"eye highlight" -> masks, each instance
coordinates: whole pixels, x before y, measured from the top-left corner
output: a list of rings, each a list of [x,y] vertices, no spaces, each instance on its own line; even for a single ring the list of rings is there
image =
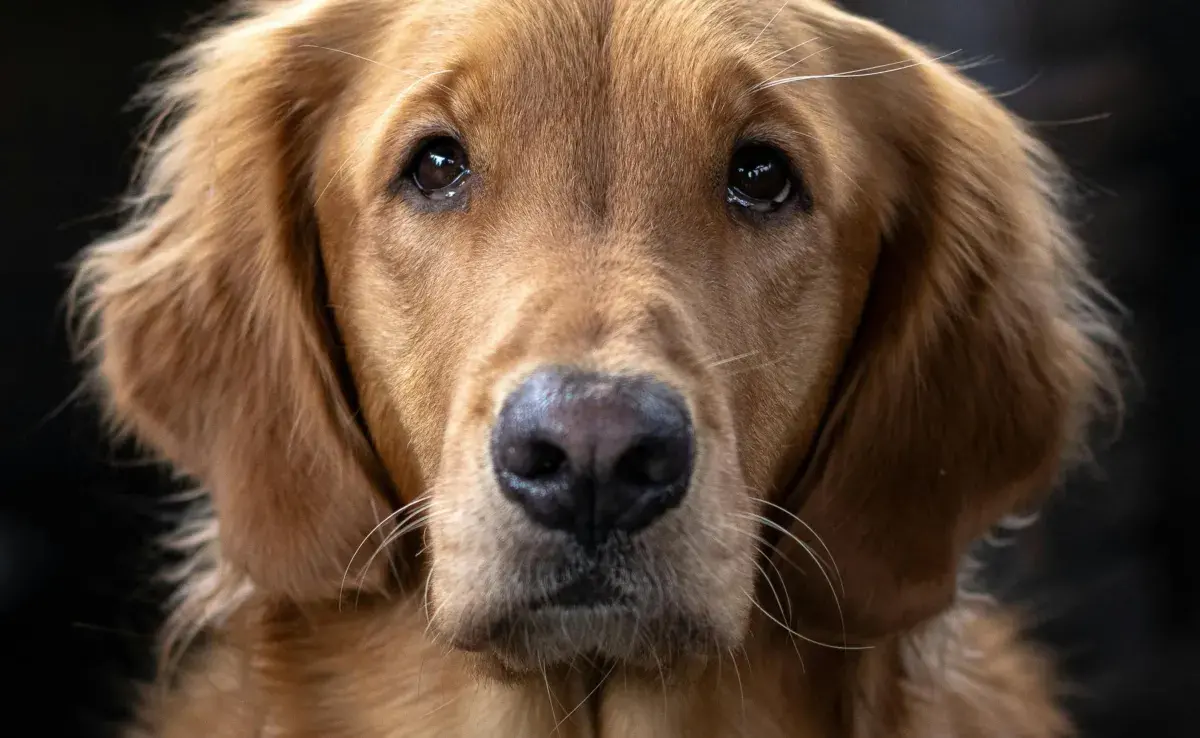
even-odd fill
[[[471,173],[467,154],[460,142],[449,136],[437,136],[422,143],[404,171],[403,179],[409,180],[419,193],[426,198],[433,201],[445,201],[453,199],[460,194]]]
[[[761,143],[747,143],[738,147],[731,158],[727,178],[726,201],[732,205],[757,213],[773,212],[802,193],[803,186],[794,175],[788,157],[776,147]]]

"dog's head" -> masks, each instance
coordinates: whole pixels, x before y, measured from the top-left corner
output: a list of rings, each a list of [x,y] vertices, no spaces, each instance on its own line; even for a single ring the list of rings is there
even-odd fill
[[[387,588],[378,541],[420,563],[433,630],[516,671],[588,654],[637,665],[738,645],[757,606],[799,632],[867,640],[915,624],[951,600],[959,556],[988,526],[1048,488],[1079,431],[1102,366],[1080,253],[1063,229],[1043,151],[985,94],[899,37],[820,2],[776,3],[486,0],[459,3],[310,0],[259,5],[193,45],[162,89],[167,127],[151,154],[130,229],[87,252],[81,274],[95,320],[99,367],[117,420],[208,489],[216,507],[224,556],[264,590],[299,601],[337,597],[345,581],[360,589]],[[401,544],[423,529],[423,551]]]

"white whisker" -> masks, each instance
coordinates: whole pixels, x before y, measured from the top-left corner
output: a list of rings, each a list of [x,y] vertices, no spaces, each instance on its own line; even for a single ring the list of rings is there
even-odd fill
[[[351,52],[341,49],[314,44],[301,44],[297,48],[310,48],[322,50],[340,54],[367,62],[407,76],[412,76],[412,74],[396,67],[391,66],[370,58]]]
[[[803,527],[808,531],[823,548],[825,553],[829,558],[829,565],[833,570],[842,587],[843,594],[844,596],[844,583],[836,562],[831,550],[821,537],[812,527],[796,514],[780,505],[764,498],[760,498],[760,502],[786,515],[792,520]]]
[[[1032,75],[1027,81],[1016,87],[1004,92],[992,94],[994,98],[1000,100],[1017,95],[1029,89],[1040,80],[1043,73],[1039,70]]]
[[[783,606],[777,590],[774,584],[764,568],[755,560],[755,565],[772,591],[782,612]],[[803,665],[803,658],[800,652],[799,647],[794,637],[788,637],[791,643],[799,661]],[[781,613],[785,617],[792,620],[792,607],[790,597],[785,586],[784,591],[788,598],[788,613]],[[779,573],[777,567],[775,572]],[[781,586],[783,585],[781,580]]]
[[[339,588],[339,611],[341,607],[341,598],[344,592],[346,582],[350,571],[356,558],[368,541],[385,525],[399,515],[404,513],[412,507],[421,503],[428,503],[428,498],[420,497],[399,508],[382,519],[378,523],[362,540],[352,554],[345,568]]]
[[[739,529],[734,529],[748,536],[758,544],[761,555],[772,559],[772,564],[774,565],[773,558],[780,558],[800,574],[807,575],[806,570],[795,562],[789,557],[775,546],[771,544],[761,535],[755,532],[742,531]],[[779,571],[777,565],[775,565],[777,572]]]
[[[558,720],[551,733],[557,733],[562,725],[566,723],[572,715],[591,699],[606,682],[616,668],[617,662],[614,660],[605,674],[597,682],[589,692],[579,701],[577,705],[564,715],[562,719]]]
[[[885,71],[892,71],[905,65],[912,64],[912,60],[899,60],[897,61],[889,62],[861,68],[844,72],[833,73],[827,76],[858,75],[876,70]],[[757,86],[753,89],[760,89],[765,86],[769,86],[764,83]],[[786,80],[776,80],[782,82]]]
[[[446,603],[442,601],[434,610],[432,614],[427,617],[427,623],[424,632],[424,636],[427,638],[431,638],[432,634],[437,632],[434,628],[434,624]]]
[[[767,561],[775,568],[776,574],[780,579],[784,595],[787,601],[786,611],[777,588],[766,570],[758,560],[753,562],[769,588],[770,588],[780,610],[788,619],[791,619],[794,613],[793,605],[787,587],[783,585],[782,576],[774,562],[768,558]]]
[[[357,607],[362,591],[362,587],[375,559],[397,541],[407,534],[414,532],[430,524],[436,517],[431,504],[420,509],[412,511],[399,523],[397,528],[393,531],[378,545],[361,570],[356,585],[358,591],[355,598],[355,606]]]
[[[539,661],[539,668],[546,690],[551,716],[557,715],[556,706],[557,702],[553,694],[544,661]],[[557,732],[557,728],[552,732]]]
[[[846,631],[845,620],[841,599],[825,565],[822,560],[811,547],[790,531],[769,518],[759,515],[751,515],[750,519],[772,528],[797,544],[813,559],[829,588],[838,612],[839,620],[844,640]],[[841,582],[840,572],[838,577]]]
[[[874,647],[869,645],[860,646],[838,645],[827,643],[807,637],[785,624],[760,605],[754,598],[747,593],[743,591],[743,594],[749,597],[751,603],[763,614],[770,620],[789,634],[794,637],[816,646],[828,648],[840,651],[857,651],[870,650]]]
[[[819,40],[815,37],[805,41],[771,55],[763,60],[764,63],[772,61],[779,57],[804,46],[814,41]]]
[[[757,34],[751,44],[752,47],[759,41],[764,34],[770,27],[776,19],[790,3],[790,0],[785,0],[784,4],[780,7]]]
[[[712,369],[752,357],[760,353],[756,350],[752,350],[744,353],[716,360],[713,361],[707,364],[707,368]]]
[[[830,50],[834,47],[824,47],[813,52],[793,62],[770,77],[767,81],[776,79],[790,70],[811,58],[826,51]],[[762,89],[762,87],[758,87],[755,89]]]
[[[462,699],[466,695],[465,694],[460,694],[440,704],[423,715],[422,714],[422,719],[427,718],[444,709],[450,705]]]
[[[737,655],[734,648],[728,649],[730,655],[731,661],[739,687],[740,703],[740,707],[742,715],[742,723],[745,724],[746,720],[746,701],[743,681],[737,663]]]
[[[787,357],[778,357],[747,367],[741,367],[736,369],[730,373],[733,376],[749,373],[750,372],[759,371],[779,363]]]
[[[1001,61],[992,55],[984,55],[975,59],[967,59],[959,63],[951,65],[956,71],[964,72],[994,64],[998,63]]]
[[[956,50],[933,58],[911,61],[898,61],[850,71],[811,75],[802,75],[771,80],[755,86],[752,90],[759,90],[795,82],[825,79],[845,79],[876,76],[928,65],[945,59],[960,52]]]
[[[1102,121],[1110,118],[1112,113],[1098,113],[1096,114],[1067,119],[1044,121],[1029,121],[1029,125],[1040,127],[1056,127],[1076,125]]]

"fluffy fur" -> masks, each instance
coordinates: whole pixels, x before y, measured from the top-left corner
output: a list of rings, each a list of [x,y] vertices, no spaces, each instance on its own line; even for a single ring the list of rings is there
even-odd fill
[[[1111,375],[1103,348],[1111,339],[1081,254],[1060,214],[1062,182],[1051,156],[1000,106],[949,67],[897,35],[818,0],[719,2],[712,0],[294,0],[244,4],[188,47],[149,94],[156,110],[127,228],[84,252],[77,283],[86,347],[115,424],[203,488],[199,511],[177,541],[191,552],[166,638],[164,677],[147,695],[138,730],[153,736],[533,736],[1030,736],[1068,735],[1049,661],[1021,638],[1013,612],[957,592],[968,547],[1004,518],[1034,509],[1074,454]],[[486,438],[502,398],[534,368],[551,363],[655,375],[680,390],[697,422],[697,467],[684,504],[636,538],[622,572],[639,617],[564,613],[530,621],[502,646],[486,640],[494,619],[550,585],[540,565],[560,543],[522,519],[494,488]],[[785,150],[801,172],[813,206],[751,222],[724,203],[723,177],[738,140],[768,139]],[[420,138],[441,131],[463,140],[475,170],[460,206],[432,211],[392,185]]]

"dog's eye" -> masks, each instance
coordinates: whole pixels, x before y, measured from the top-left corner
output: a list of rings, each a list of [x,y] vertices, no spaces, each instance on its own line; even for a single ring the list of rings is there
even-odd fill
[[[420,192],[427,197],[434,200],[448,199],[457,195],[471,172],[469,168],[467,155],[461,144],[453,138],[443,136],[426,141],[418,151],[410,166],[410,174],[412,181]]]
[[[763,144],[745,144],[735,151],[730,162],[726,198],[729,203],[757,212],[769,212],[778,208],[793,196],[798,186],[793,177],[787,156],[775,147]]]

